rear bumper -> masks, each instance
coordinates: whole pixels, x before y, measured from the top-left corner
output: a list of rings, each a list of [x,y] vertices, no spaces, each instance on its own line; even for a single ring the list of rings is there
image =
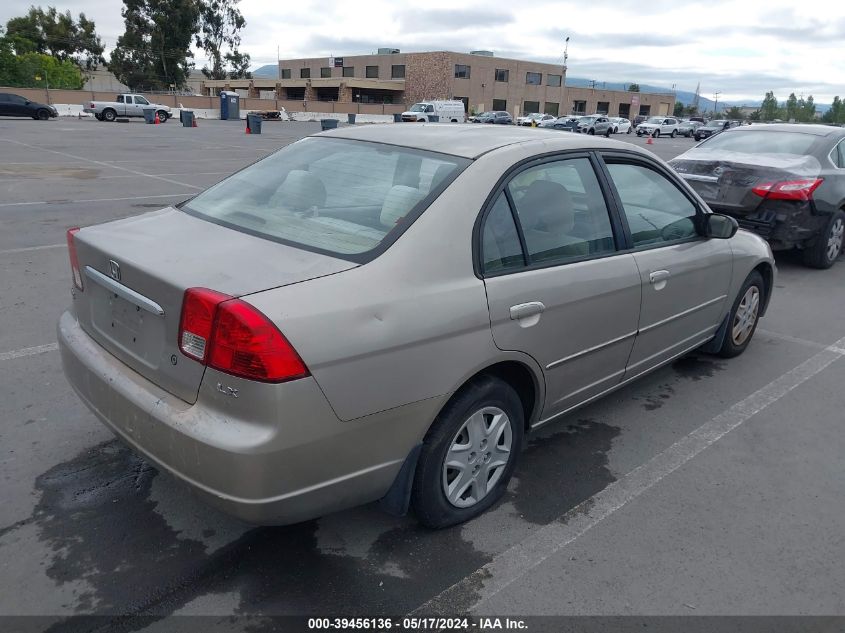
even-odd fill
[[[749,214],[739,213],[735,208],[723,207],[715,203],[707,203],[712,210],[735,218],[742,228],[758,234],[769,242],[773,250],[783,250],[805,245],[816,239],[828,221],[828,215],[814,212],[809,203],[801,203],[768,201]]]
[[[213,505],[244,520],[260,524],[290,524],[379,499],[388,491],[406,456],[426,431],[431,408],[418,403],[349,422],[340,422],[312,377],[275,385],[240,381],[207,369],[196,404],[190,405],[156,386],[109,354],[84,332],[71,312],[64,312],[58,323],[58,338],[64,372],[73,389],[94,414],[122,440],[153,463],[181,479]],[[237,399],[217,391],[218,379],[225,385],[237,385],[240,391]]]

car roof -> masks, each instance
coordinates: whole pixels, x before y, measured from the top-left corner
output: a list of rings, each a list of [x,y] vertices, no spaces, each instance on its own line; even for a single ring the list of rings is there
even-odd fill
[[[817,124],[791,124],[787,123],[777,124],[762,124],[758,123],[750,126],[742,126],[734,129],[744,133],[750,132],[769,131],[774,131],[800,133],[818,136],[830,136],[832,135],[841,136],[845,135],[845,131],[841,128]]]
[[[645,151],[625,142],[572,134],[566,135],[554,130],[529,128],[517,126],[482,126],[475,124],[412,124],[395,123],[375,125],[345,127],[313,135],[381,143],[453,155],[473,159],[496,149],[517,144],[537,144],[538,153],[571,149],[603,148],[633,150],[649,155]]]

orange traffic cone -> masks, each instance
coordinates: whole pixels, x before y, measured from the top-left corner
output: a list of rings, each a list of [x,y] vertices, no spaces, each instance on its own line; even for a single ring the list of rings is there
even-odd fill
[[[646,144],[650,145],[654,143],[653,138],[653,136],[649,135],[647,140],[646,143]]]
[[[160,125],[160,119],[158,113],[159,112],[156,112],[154,120],[154,124],[158,125],[159,123]]]
[[[249,122],[247,121],[245,130],[245,134],[251,134],[251,131],[249,126]]]

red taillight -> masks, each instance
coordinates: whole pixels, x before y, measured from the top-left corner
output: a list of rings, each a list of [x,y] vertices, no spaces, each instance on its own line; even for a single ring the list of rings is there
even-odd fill
[[[248,379],[269,382],[280,382],[308,376],[308,370],[295,350],[274,324],[262,313],[247,303],[212,290],[201,288],[190,288],[185,292],[179,335],[180,349],[186,355],[223,372]]]
[[[802,179],[796,180],[763,183],[756,186],[752,189],[753,193],[770,200],[792,200],[805,201],[811,199],[813,193],[823,181],[823,179]]]
[[[74,286],[80,290],[83,290],[83,281],[74,239],[75,234],[81,229],[78,227],[74,227],[67,230],[66,236],[73,282]]]
[[[94,101],[89,103],[89,108],[92,109],[96,108],[95,107]]]

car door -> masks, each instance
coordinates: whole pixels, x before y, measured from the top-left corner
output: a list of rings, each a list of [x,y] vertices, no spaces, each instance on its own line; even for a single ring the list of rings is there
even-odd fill
[[[546,393],[542,419],[558,415],[619,384],[636,335],[641,296],[640,276],[632,254],[617,251],[621,234],[618,221],[613,221],[605,190],[596,175],[597,160],[584,152],[543,159],[522,167],[494,192],[480,227],[479,263],[486,286],[493,339],[500,349],[521,351],[532,356],[544,370]]]
[[[13,95],[9,95],[9,106],[8,111],[10,116],[32,116],[34,112],[30,112],[27,106],[28,100],[21,96],[12,94]]]
[[[671,172],[643,157],[604,152],[603,158],[639,272],[642,286],[642,304],[636,338],[626,372],[626,379],[644,372],[706,342],[718,329],[729,308],[728,292],[733,266],[732,250],[727,240],[703,238],[699,233],[704,211]]]
[[[5,93],[0,93],[0,116],[11,116],[11,104],[9,98],[11,96]]]

